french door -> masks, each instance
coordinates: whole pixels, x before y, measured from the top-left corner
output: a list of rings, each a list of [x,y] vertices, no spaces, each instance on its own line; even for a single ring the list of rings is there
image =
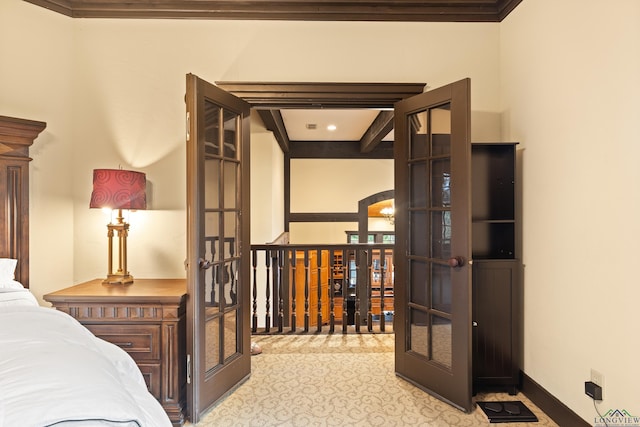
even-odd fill
[[[250,296],[249,285],[250,265],[247,261],[250,251],[249,220],[249,104],[189,73],[186,78],[187,90],[187,277],[189,299],[187,303],[187,342],[188,366],[187,396],[191,422],[196,424],[203,413],[228,392],[250,376]]]
[[[470,241],[471,201],[470,164],[471,156],[470,133],[470,80],[466,79],[398,102],[395,106],[395,140],[394,147],[395,169],[396,238],[395,265],[396,316],[394,329],[396,334],[395,367],[397,375],[406,379],[433,395],[469,413],[472,408],[471,246]]]

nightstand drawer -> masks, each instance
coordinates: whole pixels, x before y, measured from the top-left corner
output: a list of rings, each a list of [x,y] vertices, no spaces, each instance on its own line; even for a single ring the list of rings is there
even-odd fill
[[[117,345],[128,353],[137,361],[159,361],[161,352],[160,345],[160,325],[105,324],[99,325],[84,325],[93,333],[100,338]]]
[[[156,399],[161,400],[161,366],[158,364],[137,364],[142,374],[146,384],[149,391]]]

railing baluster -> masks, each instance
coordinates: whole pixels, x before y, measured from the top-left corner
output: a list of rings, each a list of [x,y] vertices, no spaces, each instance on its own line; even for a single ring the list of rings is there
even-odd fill
[[[334,258],[335,254],[333,248],[329,252],[329,267],[328,274],[329,277],[328,282],[328,289],[327,289],[329,301],[329,332],[334,334],[335,330],[335,304],[334,297],[335,299],[334,276],[334,270],[335,262]]]
[[[322,313],[322,289],[323,291],[322,282],[322,251],[319,249],[316,250],[317,266],[317,280],[316,278],[317,286],[317,332],[322,332],[322,320],[323,322]]]
[[[255,249],[252,253],[253,280],[253,287],[252,292],[253,296],[252,309],[252,316],[253,320],[252,325],[252,333],[256,333],[258,325],[257,304],[257,257],[258,253]]]
[[[356,332],[360,333],[360,327],[362,322],[361,318],[360,307],[361,286],[356,282],[355,291],[356,289],[355,302],[355,328]],[[355,269],[357,273],[357,282],[362,280],[360,269],[361,257],[363,253],[366,254],[366,250],[355,250]]]
[[[279,298],[278,305],[278,331],[283,333],[284,323],[284,307],[283,284],[283,278],[284,250],[278,250],[274,251],[277,255],[278,274],[277,278],[278,282],[278,294]]]
[[[294,248],[290,253],[290,257],[291,261],[290,264],[292,269],[292,273],[291,300],[291,331],[294,332],[296,331],[296,323],[297,319],[296,308],[296,278],[297,258],[296,251]]]
[[[342,297],[343,297],[342,304],[343,309],[342,318],[342,330],[343,334],[347,334],[348,320],[348,300],[349,296],[348,292],[350,285],[349,267],[350,251],[348,250],[343,250],[343,266],[342,264],[343,274]]]
[[[373,329],[373,324],[372,301],[372,286],[373,288],[372,274],[373,250],[367,251],[367,256],[366,260],[367,264],[366,290],[367,294],[367,328],[370,333]]]
[[[379,325],[381,333],[385,331],[385,292],[386,288],[385,284],[386,276],[386,268],[387,268],[385,263],[386,259],[386,253],[383,247],[380,251],[380,282],[381,286],[380,303],[380,321]]]
[[[309,332],[310,315],[309,310],[309,295],[310,291],[309,286],[309,251],[305,249],[304,252],[304,268],[305,272],[304,289],[304,332]]]
[[[309,333],[311,326],[320,333],[328,329],[329,333],[334,333],[341,322],[343,335],[355,329],[348,327],[354,324],[356,333],[388,330],[385,312],[387,305],[391,306],[393,284],[389,283],[393,267],[389,255],[393,255],[393,247],[387,244],[338,244],[334,245],[284,244],[267,244],[263,245],[252,245],[251,310],[251,333],[283,333],[285,328],[297,333],[297,318],[304,315],[303,333]],[[265,306],[264,329],[259,323],[259,305]],[[263,252],[265,271],[260,273],[259,266],[262,262],[259,258]],[[335,281],[342,281],[341,293],[334,287]],[[379,309],[380,323],[375,320]],[[391,290],[385,295],[386,286]]]
[[[266,333],[270,332],[271,320],[271,312],[270,314],[271,306],[270,302],[271,284],[271,277],[270,273],[271,271],[271,267],[270,250],[266,251],[265,252],[266,279],[266,291],[265,314],[265,331]]]

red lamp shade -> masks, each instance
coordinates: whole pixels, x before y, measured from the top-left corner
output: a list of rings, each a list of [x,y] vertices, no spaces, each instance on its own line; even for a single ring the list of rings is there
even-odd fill
[[[146,177],[144,173],[119,169],[95,169],[93,172],[93,190],[91,195],[90,208],[105,208],[118,209],[141,210],[146,209]]]

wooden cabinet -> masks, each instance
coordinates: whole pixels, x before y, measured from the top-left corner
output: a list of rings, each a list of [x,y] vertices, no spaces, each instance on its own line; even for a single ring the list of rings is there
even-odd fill
[[[346,295],[348,281],[345,276],[345,264],[344,251],[337,250],[333,252],[333,262],[331,267],[332,271],[331,279],[332,281],[332,289],[331,289],[334,307],[334,315],[336,323],[342,323],[344,310],[343,307],[344,299],[343,295]]]
[[[512,394],[516,394],[519,381],[520,332],[519,328],[521,316],[518,285],[519,281],[519,262],[515,260],[474,260],[473,269],[473,315],[474,323],[473,346],[473,365],[474,389],[504,387]]]
[[[371,298],[372,314],[377,315],[381,315],[382,295],[384,295],[384,305],[383,309],[385,313],[394,311],[394,278],[393,255],[392,250],[388,249],[383,255],[380,250],[372,250],[371,280]]]
[[[521,263],[517,256],[517,238],[518,224],[516,212],[516,144],[512,143],[472,144],[472,250],[473,258],[472,275],[473,345],[473,368],[474,390],[490,387],[506,387],[511,394],[517,393],[521,363],[522,342]]]
[[[79,321],[98,337],[117,345],[129,353],[138,365],[145,379],[148,389],[159,401],[169,416],[174,426],[182,426],[184,422],[184,411],[186,400],[186,325],[185,321],[186,281],[182,279],[135,279],[134,283],[126,286],[102,285],[102,279],[97,279],[45,295],[44,299],[49,302],[57,309],[67,313]]]
[[[290,274],[291,280],[290,289],[295,289],[295,296],[290,294],[290,300],[295,301],[295,310],[297,327],[304,325],[306,329],[311,326],[318,326],[318,313],[322,314],[322,324],[327,324],[329,320],[329,250],[320,251],[320,259],[318,259],[318,250],[308,250],[306,251],[296,251],[295,268]],[[308,313],[308,324],[304,322]],[[320,311],[318,306],[319,301],[321,306]]]

